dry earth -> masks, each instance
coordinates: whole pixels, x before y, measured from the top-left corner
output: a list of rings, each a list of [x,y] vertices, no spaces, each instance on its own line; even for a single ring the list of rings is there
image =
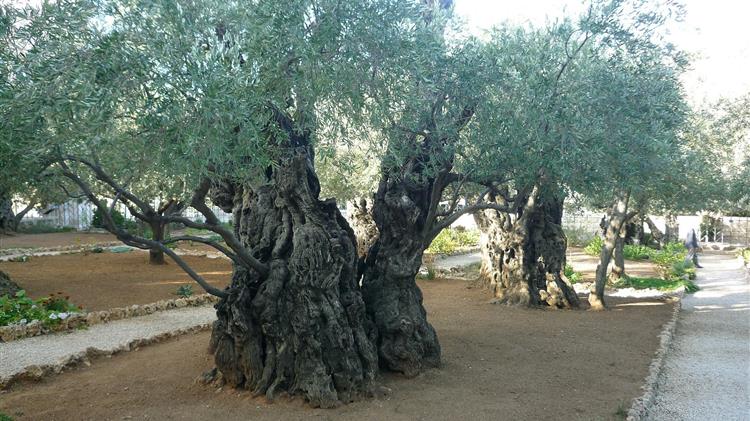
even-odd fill
[[[108,359],[98,359],[89,367],[83,367],[37,383],[24,383],[0,395],[0,410],[20,420],[46,420],[197,419],[240,420],[319,419],[330,420],[565,419],[586,420],[619,419],[618,409],[627,410],[631,400],[640,394],[640,387],[657,346],[660,329],[671,313],[673,305],[658,301],[610,300],[612,311],[602,312],[521,309],[489,304],[485,291],[467,288],[465,281],[439,279],[420,282],[430,319],[438,331],[443,349],[443,367],[411,379],[386,374],[379,380],[392,391],[388,396],[357,402],[331,410],[311,409],[299,400],[279,399],[273,403],[227,388],[220,390],[194,383],[195,379],[212,364],[206,352],[208,332],[190,335]]]
[[[160,266],[148,265],[148,253],[138,251],[123,253],[82,253],[53,256],[33,256],[26,262],[0,262],[0,270],[5,272],[26,291],[29,296],[36,298],[44,297],[54,293],[61,292],[69,296],[71,302],[88,310],[100,310],[137,304],[147,304],[163,299],[177,298],[175,294],[180,285],[191,284],[195,293],[203,293],[199,286],[173,262]],[[210,283],[217,286],[226,286],[231,278],[231,265],[230,260],[191,256],[183,256],[187,263]]]
[[[43,248],[81,245],[80,246],[99,244],[118,241],[113,235],[106,233],[72,232],[62,232],[61,233],[31,234],[0,235],[0,249],[25,248]]]

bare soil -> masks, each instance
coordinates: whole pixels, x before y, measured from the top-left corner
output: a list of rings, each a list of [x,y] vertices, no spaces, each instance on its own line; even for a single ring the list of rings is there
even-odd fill
[[[27,234],[0,235],[0,249],[27,248],[44,248],[74,246],[80,245],[81,246],[108,243],[117,241],[116,237],[108,233],[82,232],[60,232],[62,233]]]
[[[594,257],[584,253],[582,248],[574,247],[569,247],[566,255],[567,263],[571,265],[575,271],[581,273],[584,281],[594,282],[596,274],[596,268],[599,262],[598,257]],[[625,271],[627,275],[637,277],[659,277],[658,272],[656,270],[656,265],[648,261],[637,261],[625,260]]]
[[[437,330],[443,349],[443,366],[411,379],[389,374],[383,375],[378,381],[392,391],[383,397],[364,400],[329,410],[311,409],[298,399],[281,398],[272,403],[243,391],[202,385],[194,382],[199,375],[212,367],[211,357],[206,353],[209,334],[205,332],[186,336],[107,359],[98,359],[89,367],[84,367],[35,383],[23,383],[0,396],[0,410],[20,420],[114,420],[131,419],[300,420],[304,419],[347,420],[546,419],[593,420],[622,419],[617,410],[627,411],[631,400],[640,394],[640,388],[658,344],[658,333],[672,313],[672,304],[655,300],[608,299],[612,309],[604,312],[515,308],[489,304],[486,291],[468,288],[466,281],[440,279],[420,282],[430,320]]]
[[[125,253],[80,253],[55,256],[33,256],[26,262],[0,262],[0,270],[5,272],[26,291],[30,297],[39,298],[55,293],[61,292],[69,296],[72,303],[88,310],[100,310],[137,304],[148,304],[159,300],[176,298],[175,292],[181,285],[192,284],[194,293],[203,293],[202,289],[178,266],[167,257],[168,265],[148,265],[148,253],[140,251],[132,251]],[[183,256],[185,261],[211,284],[223,287],[229,283],[231,276],[231,262],[226,259],[216,259],[194,256]]]

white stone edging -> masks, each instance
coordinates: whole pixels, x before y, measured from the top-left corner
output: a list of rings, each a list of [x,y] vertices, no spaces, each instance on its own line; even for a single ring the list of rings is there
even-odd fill
[[[94,347],[90,347],[85,350],[66,357],[53,364],[37,365],[31,365],[26,367],[21,371],[7,377],[0,377],[0,390],[6,389],[15,383],[23,380],[36,381],[46,377],[58,374],[67,369],[73,368],[82,365],[90,366],[90,359],[103,356],[111,356],[118,353],[130,351],[138,349],[139,347],[163,342],[169,339],[191,333],[195,333],[210,329],[214,322],[209,322],[186,328],[180,328],[159,334],[149,338],[141,338],[135,339],[114,349],[102,349]]]
[[[682,306],[683,292],[674,296],[676,300],[671,318],[664,326],[660,334],[660,344],[649,368],[649,373],[641,387],[643,394],[633,400],[627,416],[627,421],[639,421],[646,418],[649,410],[654,404],[657,390],[657,384],[662,370],[664,366],[665,359],[670,350],[673,341],[678,319]]]
[[[35,320],[26,324],[18,324],[0,327],[0,342],[7,342],[35,336],[74,330],[112,321],[148,315],[156,312],[185,307],[194,307],[217,303],[219,298],[209,294],[200,294],[195,296],[158,301],[150,304],[136,305],[105,310],[81,313],[74,313],[58,324],[53,326],[44,326],[41,321]]]

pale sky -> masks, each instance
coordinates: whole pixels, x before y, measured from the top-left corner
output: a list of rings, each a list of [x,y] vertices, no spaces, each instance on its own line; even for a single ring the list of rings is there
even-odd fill
[[[715,100],[721,97],[733,98],[750,90],[750,9],[750,0],[681,0],[686,7],[686,16],[682,22],[673,23],[668,26],[669,40],[680,48],[698,56],[693,59],[693,69],[685,76],[684,83],[691,101],[696,105],[704,99]],[[479,33],[505,20],[515,23],[543,24],[547,18],[553,19],[564,15],[575,16],[584,9],[585,3],[580,0],[455,0],[455,9],[466,21],[472,32]]]

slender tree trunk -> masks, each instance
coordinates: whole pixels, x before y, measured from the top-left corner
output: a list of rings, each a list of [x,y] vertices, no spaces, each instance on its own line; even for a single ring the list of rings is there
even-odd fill
[[[156,241],[162,242],[165,238],[165,230],[166,224],[159,221],[156,221],[152,223],[151,222],[150,227],[152,231],[152,239]],[[166,263],[163,252],[160,248],[149,249],[149,264],[154,265],[165,265]]]
[[[554,307],[578,307],[579,300],[572,286],[564,276],[567,240],[561,226],[562,218],[562,200],[540,193],[536,186],[529,194],[519,196],[517,216],[513,219],[509,214],[491,210],[480,211],[475,217],[486,241],[482,248],[483,263],[480,275],[499,303],[529,306],[548,305]]]
[[[614,251],[613,252],[613,263],[611,271],[609,276],[610,282],[616,282],[622,279],[625,275],[625,268],[624,251],[625,239],[622,234],[616,238]]]
[[[314,406],[331,407],[369,392],[378,367],[377,353],[367,329],[365,307],[358,287],[356,269],[357,255],[355,235],[332,201],[318,200],[319,186],[313,167],[312,149],[297,146],[295,156],[270,169],[267,182],[257,186],[224,185],[215,187],[214,202],[234,215],[236,234],[255,257],[269,266],[269,273],[265,275],[235,264],[229,295],[216,306],[218,320],[214,323],[210,348],[214,354],[216,367],[223,381],[233,386],[246,388],[271,399],[282,392],[302,396]]]
[[[418,184],[402,180],[390,180],[388,175],[384,175],[375,198],[373,213],[380,235],[368,254],[362,282],[362,290],[368,313],[375,323],[378,332],[377,345],[381,365],[388,369],[403,373],[408,376],[414,376],[426,368],[439,366],[441,349],[434,329],[427,320],[422,294],[416,283],[415,279],[421,265],[423,253],[431,240],[424,235],[424,228],[431,201],[430,195],[432,182]]]
[[[617,195],[615,202],[611,210],[609,221],[607,225],[599,263],[596,270],[595,289],[589,295],[589,301],[592,310],[605,310],[604,293],[608,268],[621,231],[627,219],[627,213],[629,198],[629,192],[622,192]]]
[[[352,203],[352,212],[350,216],[351,224],[357,240],[357,250],[360,257],[365,258],[368,252],[379,236],[378,229],[373,217],[372,210],[373,203],[364,198],[362,198]]]

